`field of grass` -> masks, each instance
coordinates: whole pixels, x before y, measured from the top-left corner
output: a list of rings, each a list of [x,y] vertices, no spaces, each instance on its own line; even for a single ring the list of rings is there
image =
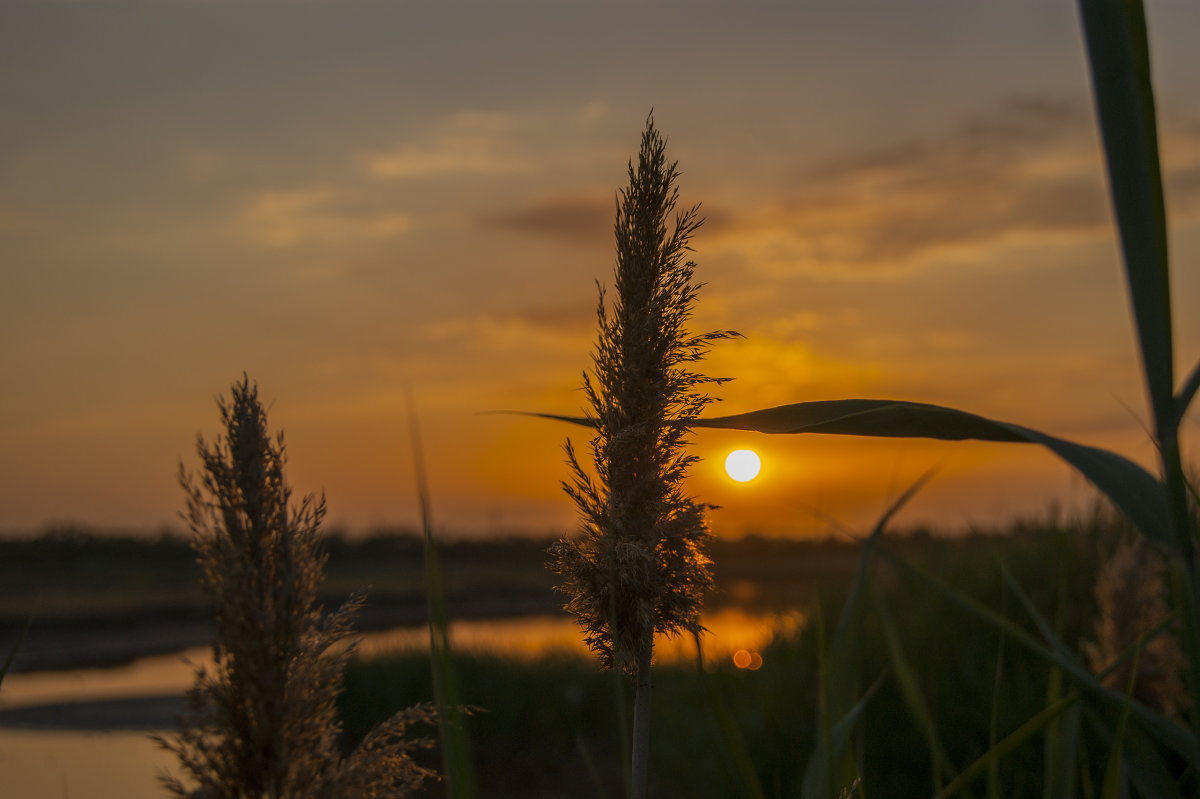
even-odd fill
[[[730,661],[705,667],[665,664],[656,668],[650,796],[748,797],[744,770],[751,770],[766,796],[795,796],[814,747],[818,674],[817,623],[794,636],[774,640],[763,652],[759,671],[737,669]],[[627,681],[597,669],[588,659],[557,655],[533,662],[516,662],[495,657],[456,657],[463,702],[481,709],[467,721],[481,797],[623,796],[621,709]],[[1003,737],[1045,707],[1049,676],[1044,664],[1010,643],[1002,645],[998,633],[883,565],[872,581],[893,617],[931,712],[938,721],[949,762],[962,769],[988,750],[991,726]],[[1105,534],[1096,521],[1026,523],[995,534],[946,539],[917,535],[886,542],[892,550],[990,606],[1003,609],[1026,629],[1033,626],[1002,587],[1001,564],[1014,575],[1048,617],[1061,619],[1063,639],[1076,642],[1088,635],[1094,612],[1090,582]],[[882,678],[860,727],[865,796],[929,796],[933,782],[926,740],[908,711],[895,677],[876,611],[867,612],[861,672],[866,686]],[[419,655],[399,655],[351,662],[340,704],[349,740],[391,713],[432,694],[428,659]],[[746,576],[755,570],[804,572],[803,549],[811,550],[810,567],[826,561],[832,549],[855,558],[854,546],[745,540],[718,545],[717,562]],[[1001,796],[1042,796],[1042,742],[1036,738],[1005,761]],[[804,584],[808,596],[791,595],[810,611],[816,598],[831,629],[850,586],[852,571],[840,570],[818,584],[798,579],[763,583],[785,590]],[[436,785],[425,795],[440,796]],[[728,584],[719,574],[718,589]]]

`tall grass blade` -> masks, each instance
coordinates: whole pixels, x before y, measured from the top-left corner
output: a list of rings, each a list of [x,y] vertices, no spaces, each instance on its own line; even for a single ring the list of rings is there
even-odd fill
[[[1080,758],[1080,730],[1082,718],[1079,705],[1074,705],[1059,717],[1050,722],[1045,734],[1043,799],[1075,799],[1079,794],[1076,785],[1077,764]],[[1052,670],[1047,695],[1047,708],[1063,699],[1062,670],[1056,667]]]
[[[886,509],[863,544],[859,564],[851,591],[844,605],[827,652],[823,638],[823,627],[818,613],[818,631],[822,640],[818,642],[819,669],[817,738],[818,742],[805,775],[802,795],[807,799],[815,799],[838,795],[839,790],[834,781],[838,764],[846,754],[850,734],[868,699],[880,684],[857,699],[862,632],[866,604],[864,598],[869,585],[873,553],[890,519],[930,480],[932,472],[926,472]]]
[[[1134,660],[1128,678],[1124,705],[1121,710],[1106,766],[1104,781],[1101,792],[1101,799],[1119,799],[1124,781],[1123,768],[1126,732],[1128,728],[1129,717],[1140,659],[1144,643],[1144,639],[1135,647]]]
[[[1051,645],[1043,644],[1025,630],[977,600],[944,584],[939,580],[881,548],[879,553],[916,581],[939,593],[952,603],[1007,634],[1014,641],[1051,664],[1057,665],[1074,682],[1089,695],[1100,700],[1101,705],[1117,709],[1124,705],[1124,695],[1109,690],[1081,664],[1071,650],[1056,637]],[[1136,702],[1131,707],[1132,717],[1147,733],[1182,757],[1193,769],[1200,769],[1200,738],[1159,714]],[[1044,627],[1043,634],[1050,628],[1039,615],[1039,627]]]
[[[429,617],[430,657],[447,796],[451,799],[471,799],[477,794],[476,781],[471,759],[470,745],[465,728],[464,712],[452,655],[443,576],[439,555],[434,538],[430,497],[419,424],[413,400],[408,396],[410,434],[423,534],[426,593]]]
[[[801,795],[805,799],[837,799],[845,794],[845,789],[853,784],[858,775],[856,766],[849,750],[850,739],[870,701],[883,683],[883,674],[872,685],[837,721],[827,725],[822,734],[826,737],[823,751],[815,752],[805,777]],[[839,769],[839,764],[845,764],[845,769]],[[836,779],[840,774],[844,779],[840,781]],[[833,717],[827,717],[824,721],[831,721]]]
[[[995,744],[987,752],[965,769],[943,789],[935,794],[935,799],[946,799],[961,792],[971,783],[993,767],[993,763],[1003,758],[1019,747],[1072,707],[1080,698],[1078,694],[1072,694],[1052,704],[1024,723],[1016,730]]]
[[[1178,435],[1179,426],[1200,383],[1200,365],[1193,369],[1178,394],[1174,394],[1172,324],[1167,227],[1145,11],[1141,0],[1079,0],[1113,207],[1120,237],[1128,285],[1162,469],[1170,538],[1185,567],[1187,580],[1176,580],[1175,603],[1192,610],[1198,601],[1194,592],[1200,580],[1195,553],[1197,531],[1188,506],[1188,488],[1183,470]],[[1183,640],[1189,663],[1188,679],[1191,696],[1200,698],[1200,621],[1190,612],[1183,616]]]
[[[1110,749],[1101,796],[1105,796],[1111,781],[1128,774],[1147,796],[1177,797],[1179,793],[1160,753],[1147,741],[1143,740],[1137,728],[1129,725],[1130,715],[1137,715],[1149,733],[1154,734],[1152,727],[1167,730],[1181,730],[1173,721],[1133,701],[1131,688],[1136,680],[1138,659],[1148,642],[1172,629],[1175,617],[1168,617],[1141,634],[1137,642],[1094,678],[1100,682],[1130,658],[1134,659],[1128,688],[1123,695],[1106,689],[1107,710],[1118,714],[1117,724],[1105,723],[1102,734],[1110,738]],[[1014,578],[1006,571],[1004,575],[1008,587],[1019,600],[1048,644],[1063,657],[1078,662],[1073,653],[1055,632]],[[1137,742],[1140,748],[1137,755],[1130,754],[1131,742]]]
[[[726,756],[737,786],[737,795],[749,799],[765,799],[764,792],[748,748],[727,703],[715,685],[712,677],[705,668],[700,635],[695,635],[697,654],[697,674],[704,685],[708,708],[714,717],[721,740],[720,751]]]
[[[28,617],[16,641],[10,649],[2,665],[0,665],[0,684],[2,684],[3,680],[12,666],[17,654],[24,642],[32,623],[32,617]]]
[[[1175,399],[1177,424],[1182,424],[1192,401],[1200,388],[1200,361],[1198,361],[1187,378],[1182,385]]]
[[[1175,429],[1172,338],[1166,215],[1157,138],[1156,119],[1144,9],[1141,0],[1079,0],[1100,130],[1102,135],[1112,202],[1119,230],[1131,303],[1133,308],[1146,379],[1158,436]]]
[[[589,778],[599,799],[608,799],[608,795],[604,788],[600,775],[590,748],[581,734],[577,733],[576,738],[577,749],[583,762]]]
[[[994,420],[959,410],[931,404],[880,399],[846,399],[797,403],[735,415],[691,420],[690,427],[746,430],[770,434],[814,433],[882,437],[915,437],[945,440],[972,440],[1039,444],[1050,450],[1077,470],[1111,500],[1141,532],[1162,545],[1171,546],[1170,524],[1166,511],[1166,497],[1162,484],[1142,467],[1118,454],[1055,437],[1020,425]],[[591,427],[596,423],[591,418],[550,414],[527,414]]]
[[[1191,788],[1181,787],[1178,775],[1174,774],[1164,758],[1164,754],[1143,731],[1133,724],[1125,729],[1123,770],[1127,789],[1130,783],[1134,789],[1125,793],[1152,799],[1182,799],[1186,796],[1195,796],[1194,784]],[[1119,711],[1100,712],[1098,708],[1089,707],[1086,714],[1088,722],[1099,740],[1111,748],[1115,741],[1115,730],[1119,723]]]
[[[999,709],[1001,702],[1001,691],[1005,653],[1005,635],[1000,633],[996,664],[994,676],[988,738],[989,750],[994,750],[996,746],[996,738],[999,725]],[[989,762],[987,772],[987,787],[989,799],[1000,799],[999,764],[1000,758],[991,758]],[[1002,591],[1001,598],[1000,615],[1006,615],[1006,602],[1007,594]]]
[[[692,426],[749,430],[773,434],[817,433],[893,437],[920,437],[947,440],[973,440],[1040,444],[1050,450],[1077,470],[1120,508],[1135,526],[1153,540],[1165,545],[1171,544],[1163,485],[1142,467],[1119,455],[1105,450],[1075,443],[1015,424],[994,420],[954,409],[922,403],[873,399],[849,399],[792,404],[738,415],[698,420]]]
[[[892,672],[895,676],[901,697],[914,721],[924,736],[930,753],[930,768],[934,792],[940,791],[944,784],[943,776],[951,773],[952,769],[937,729],[936,721],[925,699],[916,673],[904,651],[898,630],[885,601],[877,592],[875,610],[881,624]]]
[[[1076,799],[1079,795],[1076,785],[1076,775],[1080,752],[1080,729],[1082,717],[1079,705],[1075,705],[1060,717],[1049,724],[1045,734],[1043,749],[1043,799]],[[1064,697],[1064,675],[1062,669],[1056,665],[1051,665],[1046,694],[1046,706],[1052,705]],[[1060,579],[1058,595],[1055,636],[1061,638],[1063,622],[1067,603],[1065,585]]]

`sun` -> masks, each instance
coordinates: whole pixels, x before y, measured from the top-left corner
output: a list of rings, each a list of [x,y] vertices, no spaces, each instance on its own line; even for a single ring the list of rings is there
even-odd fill
[[[725,470],[729,477],[738,482],[749,482],[757,477],[761,469],[761,460],[758,454],[752,450],[740,449],[729,453],[725,460]]]

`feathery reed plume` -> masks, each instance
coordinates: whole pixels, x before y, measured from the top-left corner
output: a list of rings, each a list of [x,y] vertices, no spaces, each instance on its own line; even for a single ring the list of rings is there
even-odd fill
[[[1098,614],[1095,626],[1096,641],[1085,644],[1084,649],[1093,672],[1100,673],[1138,644],[1140,638],[1169,618],[1164,560],[1145,537],[1126,535],[1099,570],[1094,588]],[[1130,669],[1137,663],[1133,687],[1133,698],[1169,717],[1179,720],[1190,704],[1182,682],[1186,664],[1177,636],[1169,628],[1146,642],[1139,658],[1128,657],[1121,665],[1106,675],[1103,683],[1112,690],[1122,693],[1129,689]]]
[[[691,336],[684,331],[699,287],[693,281],[694,262],[685,260],[691,236],[702,223],[697,206],[676,214],[670,232],[667,224],[677,205],[677,165],[665,159],[665,142],[649,118],[643,134],[637,164],[628,164],[629,186],[620,192],[616,210],[616,301],[609,310],[601,287],[598,309],[599,333],[591,374],[583,373],[583,387],[597,431],[591,442],[596,477],[583,468],[569,440],[565,448],[574,479],[563,486],[578,506],[582,521],[580,536],[559,541],[551,550],[552,568],[565,579],[560,589],[569,597],[566,606],[585,630],[585,640],[605,667],[616,667],[636,681],[634,736],[634,785],[645,780],[643,750],[639,773],[639,748],[647,745],[650,677],[654,633],[699,633],[702,596],[711,583],[710,562],[703,550],[707,533],[704,505],[685,495],[682,484],[688,468],[697,458],[684,452],[690,422],[714,399],[696,388],[724,380],[695,373],[690,366],[702,358],[713,341],[737,335],[727,330]]]
[[[422,705],[402,711],[369,733],[352,754],[344,756],[337,745],[341,729],[335,706],[344,667],[353,651],[352,620],[364,597],[356,595],[331,614],[321,612],[317,596],[326,558],[319,550],[319,528],[325,512],[325,500],[308,495],[294,505],[286,479],[283,435],[272,438],[254,385],[245,377],[232,387],[232,401],[218,400],[225,435],[210,446],[200,437],[197,448],[204,468],[198,482],[180,465],[180,480],[187,496],[186,518],[214,616],[213,672],[200,667],[175,739],[155,738],[162,747],[176,754],[193,787],[174,777],[164,776],[162,781],[172,796],[239,799],[402,797],[434,774],[413,761],[411,753],[427,743],[406,737],[410,724],[433,722],[431,709]]]

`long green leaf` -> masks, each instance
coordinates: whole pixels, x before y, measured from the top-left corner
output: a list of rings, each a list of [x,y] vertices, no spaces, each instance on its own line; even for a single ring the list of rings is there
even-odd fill
[[[1163,485],[1142,467],[1118,454],[1101,449],[1079,444],[1015,424],[990,419],[964,411],[926,403],[880,399],[844,399],[796,403],[735,415],[695,420],[690,423],[695,428],[737,429],[772,434],[814,433],[880,437],[912,437],[945,440],[972,440],[1038,444],[1050,450],[1077,470],[1111,500],[1142,533],[1165,547],[1172,544]],[[595,425],[593,419],[551,414],[527,414],[591,427]]]
[[[471,799],[478,794],[472,762],[470,742],[465,729],[465,711],[461,701],[451,646],[443,576],[438,550],[433,535],[432,512],[419,424],[414,404],[408,397],[410,431],[417,491],[423,530],[424,567],[429,618],[430,657],[447,796],[451,799]]]
[[[1123,764],[1125,760],[1125,743],[1128,727],[1129,718],[1140,660],[1143,649],[1144,639],[1135,649],[1133,662],[1127,682],[1124,707],[1122,707],[1111,746],[1101,793],[1101,799],[1118,799],[1122,791],[1122,785],[1125,778]]]
[[[1184,794],[1177,781],[1178,777],[1172,772],[1178,768],[1168,764],[1163,752],[1138,726],[1130,726],[1125,731],[1124,750],[1127,754],[1123,764],[1128,780],[1132,782],[1136,789],[1132,794],[1150,799],[1182,799]],[[1112,749],[1116,739],[1116,729],[1119,724],[1119,710],[1108,708],[1104,713],[1101,708],[1087,707],[1087,718],[1097,738]]]
[[[854,705],[847,710],[829,729],[829,751],[832,755],[830,761],[835,763],[847,753],[850,737],[857,725],[865,709],[883,682],[882,674]],[[828,795],[837,796],[840,791],[833,785],[833,771],[820,754],[815,752],[804,781],[802,795],[806,799],[823,799]]]
[[[939,791],[943,786],[943,775],[951,772],[950,762],[940,738],[934,717],[924,697],[917,674],[904,651],[899,633],[886,603],[877,591],[875,597],[875,609],[883,631],[891,665],[902,698],[914,721],[925,737],[930,754],[930,766],[934,792]]]
[[[727,761],[737,785],[737,795],[749,799],[765,799],[765,795],[746,742],[727,703],[705,667],[702,642],[699,633],[695,637],[697,675],[704,687],[709,711],[713,715],[721,740],[719,750]]]
[[[1200,361],[1198,361],[1176,395],[1175,403],[1176,407],[1177,424],[1182,424],[1192,401],[1200,388]]]
[[[994,762],[1006,756],[1063,714],[1079,700],[1079,694],[1072,694],[1056,702],[1041,711],[992,747],[977,760],[960,773],[952,782],[935,795],[935,799],[944,799],[955,795],[990,768]]]
[[[1100,129],[1102,135],[1113,206],[1121,238],[1130,298],[1133,308],[1148,389],[1159,436],[1175,428],[1172,339],[1166,215],[1162,184],[1146,24],[1141,0],[1079,0]]]
[[[1038,444],[1050,450],[1077,470],[1107,496],[1139,530],[1158,543],[1169,546],[1171,541],[1162,484],[1141,466],[1115,453],[1069,441],[1018,425],[989,419],[975,414],[931,404],[879,399],[849,399],[799,403],[730,416],[696,420],[693,427],[749,430],[772,434],[816,433],[890,437],[919,437],[946,440],[973,440]]]
[[[1073,799],[1079,795],[1076,785],[1077,761],[1079,757],[1081,714],[1077,704],[1065,712],[1061,718],[1053,720],[1048,726],[1044,748],[1044,770],[1043,799]],[[1061,699],[1062,673],[1057,667],[1052,671],[1050,687],[1047,698],[1047,707]]]
[[[827,652],[822,639],[818,646],[819,670],[817,736],[817,746],[812,755],[803,784],[803,796],[807,799],[837,795],[833,781],[835,764],[844,756],[853,722],[861,713],[867,697],[857,699],[862,631],[866,605],[865,596],[869,586],[873,553],[890,520],[930,479],[932,472],[926,472],[890,505],[878,520],[869,536],[864,540],[858,568],[850,593],[844,605]],[[835,718],[840,719],[835,725],[831,720]]]
[[[23,643],[32,624],[32,616],[28,617],[24,626],[16,641],[10,649],[4,661],[0,666],[0,683],[2,683],[13,663],[19,650]]]

